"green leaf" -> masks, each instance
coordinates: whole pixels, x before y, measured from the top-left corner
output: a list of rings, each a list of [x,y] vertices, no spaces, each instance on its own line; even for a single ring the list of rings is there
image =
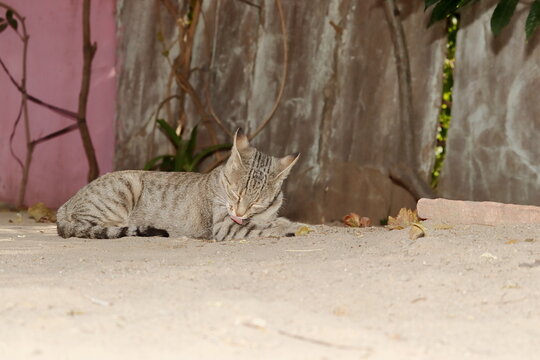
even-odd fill
[[[169,155],[169,156],[165,158],[159,168],[160,168],[161,171],[167,171],[169,172],[174,171],[175,161],[175,156],[171,155]]]
[[[13,12],[10,10],[9,9],[6,13],[6,19],[9,25],[15,30],[17,30],[18,26],[18,22],[17,21],[13,16]]]
[[[443,19],[455,12],[458,8],[462,0],[441,0],[433,9],[428,26],[430,26],[434,23]]]
[[[459,9],[469,4],[470,3],[474,3],[480,1],[478,0],[461,0],[459,6],[458,4],[458,9]]]
[[[527,40],[531,37],[536,29],[540,24],[540,0],[536,0],[531,4],[531,8],[528,15],[526,20],[525,27],[526,36]]]
[[[0,33],[4,31],[8,26],[8,24],[6,23],[0,23]]]
[[[518,1],[519,0],[501,0],[496,7],[491,18],[491,29],[494,35],[498,35],[503,28],[508,25],[515,11]]]
[[[443,0],[425,0],[425,6],[424,11],[426,10],[431,6],[440,1],[445,1]]]
[[[186,159],[187,161],[186,154],[187,142],[184,141],[183,140],[177,150],[176,154],[174,167],[174,171],[185,171],[186,169]]]
[[[186,153],[187,156],[190,162],[192,161],[197,141],[197,129],[198,125],[195,125],[192,130],[191,133],[189,141],[187,146]]]
[[[162,32],[160,31],[158,31],[157,34],[157,40],[160,42],[164,42],[164,37]]]
[[[463,7],[471,3],[477,2],[479,0],[440,0],[434,8],[431,14],[430,20],[428,24],[428,27],[436,22],[444,19],[453,14],[458,10]],[[426,0],[426,4],[429,1],[434,3],[432,0]]]
[[[177,135],[174,129],[163,119],[157,119],[157,122],[160,128],[171,141],[178,150],[179,147],[181,142],[182,142],[181,138]]]
[[[231,148],[233,144],[218,144],[216,145],[210,146],[203,149],[196,155],[192,162],[192,166],[190,170],[188,171],[192,171],[196,170],[200,162],[206,157],[218,151],[223,150],[227,150]]]
[[[147,162],[144,167],[143,170],[150,170],[157,166],[159,161],[161,161],[163,163],[165,159],[169,158],[173,158],[173,156],[171,155],[162,155],[154,158]]]

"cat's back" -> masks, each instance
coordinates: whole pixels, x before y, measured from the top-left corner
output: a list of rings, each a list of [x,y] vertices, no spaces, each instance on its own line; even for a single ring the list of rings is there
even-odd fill
[[[101,176],[80,189],[65,205],[71,202],[83,200],[84,201],[96,197],[104,198],[118,196],[119,193],[129,193],[130,197],[135,198],[139,198],[144,191],[153,191],[158,190],[165,191],[180,187],[184,187],[199,183],[206,178],[205,174],[196,173],[174,172],[162,172],[138,170],[124,170],[107,173]]]

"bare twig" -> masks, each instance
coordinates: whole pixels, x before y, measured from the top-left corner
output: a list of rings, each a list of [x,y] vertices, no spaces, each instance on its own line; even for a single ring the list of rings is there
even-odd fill
[[[0,58],[0,64],[12,83],[22,95],[20,110],[12,129],[10,137],[10,143],[11,153],[22,168],[23,172],[17,203],[18,207],[22,207],[25,197],[29,174],[29,171],[35,146],[41,143],[72,131],[79,128],[88,160],[90,165],[89,176],[89,181],[97,177],[99,171],[97,166],[97,162],[88,129],[86,123],[86,108],[90,83],[91,63],[96,50],[96,44],[90,44],[90,24],[89,20],[90,8],[90,0],[85,0],[83,4],[83,38],[84,54],[83,77],[79,102],[79,109],[78,113],[67,110],[48,103],[29,94],[26,87],[28,44],[29,36],[26,29],[25,18],[20,15],[15,9],[0,1],[0,7],[10,10],[21,24],[21,28],[22,34],[17,31],[16,32],[23,43],[22,74],[20,85],[11,74],[4,62]],[[62,129],[49,134],[36,140],[31,140],[27,102],[31,101],[37,104],[45,107],[61,115],[78,122]],[[25,136],[27,149],[24,166],[13,151],[12,144],[18,124],[21,117],[21,113],[24,120]]]
[[[20,15],[17,11],[10,6],[0,1],[0,7],[10,10],[20,23],[22,34],[17,31],[16,32],[23,43],[22,75],[20,87],[22,90],[21,105],[27,151],[23,168],[23,174],[21,180],[21,185],[19,189],[17,204],[19,208],[23,205],[28,181],[29,169],[32,158],[33,148],[30,142],[30,129],[28,109],[26,89],[27,69],[27,61],[29,36],[27,30],[24,17]],[[14,125],[13,133],[15,129],[19,120],[17,120]],[[2,64],[5,71],[7,69],[3,63]],[[14,80],[10,75],[10,80]]]
[[[219,21],[220,5],[220,1],[217,0],[214,20],[213,22],[214,26],[214,31],[213,36],[210,36],[207,26],[208,22],[205,17],[204,12],[200,12],[205,23],[205,34],[207,39],[212,39],[212,47],[207,41],[207,55],[209,59],[208,72],[208,78],[204,85],[206,104],[210,116],[213,121],[218,124],[221,128],[229,137],[233,138],[233,132],[229,131],[223,124],[223,123],[215,111],[213,105],[211,97],[210,85],[212,78],[212,72],[217,44],[217,36]],[[213,166],[215,167],[223,161],[220,154],[216,152],[216,162]]]
[[[191,98],[197,110],[203,119],[209,116],[201,100],[196,91],[192,86],[189,81],[179,74],[177,73],[175,77],[183,91],[187,93]],[[225,132],[232,137],[233,134],[228,130],[220,119],[216,117],[213,117],[216,122],[222,129]]]
[[[275,0],[275,4],[277,8],[280,20],[280,24],[282,35],[283,56],[283,60],[282,77],[277,97],[273,107],[269,115],[249,137],[249,139],[253,139],[255,137],[260,133],[273,117],[281,101],[285,86],[288,70],[288,40],[285,22],[285,20],[281,3],[281,0]]]
[[[81,88],[79,96],[78,113],[78,125],[89,166],[87,179],[89,183],[99,175],[99,169],[94,149],[87,124],[86,118],[89,89],[90,88],[91,70],[93,60],[97,47],[97,43],[91,43],[90,12],[90,0],[83,0],[83,12],[82,16],[83,28],[83,64]]]
[[[389,169],[389,177],[395,182],[401,185],[408,190],[411,195],[417,200],[421,198],[434,198],[435,196],[433,190],[426,181],[422,180],[415,171],[411,167],[404,164],[397,164]]]
[[[21,159],[18,157],[14,151],[13,145],[13,141],[16,133],[16,130],[22,116],[23,104],[21,103],[19,107],[18,116],[17,114],[16,120],[13,125],[11,134],[10,135],[9,142],[10,152],[12,156],[17,162],[22,170],[24,169],[24,166]]]
[[[236,0],[243,3],[244,3],[248,5],[259,9],[260,10],[262,9],[261,6],[254,3],[250,1],[246,0]]]
[[[52,139],[70,132],[78,129],[80,125],[76,124],[72,124],[60,130],[51,133],[38,139],[31,141],[31,145],[34,147],[39,144]]]
[[[162,54],[165,56],[171,69],[167,84],[168,96],[160,104],[157,111],[158,114],[163,105],[167,105],[167,118],[172,119],[172,112],[169,99],[178,99],[178,116],[176,122],[176,131],[180,132],[185,125],[187,116],[185,107],[186,95],[191,99],[196,111],[200,117],[202,124],[207,128],[211,141],[216,145],[218,141],[214,127],[214,122],[219,125],[227,134],[232,135],[217,116],[212,115],[207,109],[209,106],[203,102],[197,91],[194,89],[189,80],[193,72],[198,71],[204,71],[206,67],[196,68],[191,68],[192,55],[195,36],[201,16],[206,25],[202,8],[202,0],[197,0],[190,2],[185,2],[180,10],[169,0],[159,0],[173,18],[178,29],[178,34],[173,41],[167,44],[162,37],[160,40],[164,46]],[[176,43],[179,47],[179,54],[171,61],[169,54],[172,48]],[[177,94],[171,95],[171,90],[173,79],[180,90]],[[205,35],[209,38],[206,26],[204,27]],[[153,153],[153,148],[154,144],[152,141],[150,153]],[[216,158],[222,157],[217,153],[215,153]],[[161,27],[161,16],[158,20]],[[152,132],[152,134],[155,130],[155,125]],[[181,14],[185,11],[185,15]]]
[[[401,129],[403,142],[402,146],[408,160],[413,161],[416,165],[415,147],[413,126],[412,83],[410,69],[410,63],[403,27],[399,16],[401,16],[394,0],[383,0],[388,22],[390,26],[392,38],[394,45],[394,53],[398,79],[398,88],[400,103],[400,109]]]
[[[76,121],[78,120],[78,114],[72,111],[53,105],[42,100],[28,93],[26,89],[21,86],[14,78],[5,64],[0,57],[0,65],[8,76],[12,83],[22,95],[26,95],[27,100],[42,106],[46,108],[70,119]]]
[[[293,333],[286,330],[266,325],[266,322],[263,320],[260,324],[253,321],[243,321],[242,325],[250,328],[257,329],[263,329],[271,331],[283,336],[310,343],[326,347],[343,350],[350,350],[363,351],[367,353],[367,354],[371,353],[371,348],[358,346],[338,344],[328,341],[324,340]]]
[[[208,169],[205,170],[206,173],[210,172],[226,161],[228,158],[228,157],[226,158],[217,158],[216,161],[209,166]]]
[[[167,9],[171,15],[175,18],[175,21],[178,17],[178,11],[175,5],[169,0],[159,0]]]
[[[319,345],[327,347],[345,350],[354,350],[369,351],[369,348],[360,347],[356,346],[344,345],[332,343],[327,341],[313,338],[297,334],[292,333],[284,330],[278,329],[277,332],[281,335],[293,338],[299,340]]]

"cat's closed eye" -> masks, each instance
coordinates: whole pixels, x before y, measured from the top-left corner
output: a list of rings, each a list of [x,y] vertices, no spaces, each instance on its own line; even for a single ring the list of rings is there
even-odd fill
[[[238,201],[239,199],[240,201],[240,197],[238,193],[231,189],[230,190],[230,191],[232,195],[233,198]]]

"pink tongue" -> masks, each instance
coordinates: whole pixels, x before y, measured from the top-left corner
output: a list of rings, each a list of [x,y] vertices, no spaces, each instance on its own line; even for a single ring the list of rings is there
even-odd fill
[[[242,218],[234,216],[231,215],[231,219],[235,222],[240,225],[242,225],[243,222]]]

